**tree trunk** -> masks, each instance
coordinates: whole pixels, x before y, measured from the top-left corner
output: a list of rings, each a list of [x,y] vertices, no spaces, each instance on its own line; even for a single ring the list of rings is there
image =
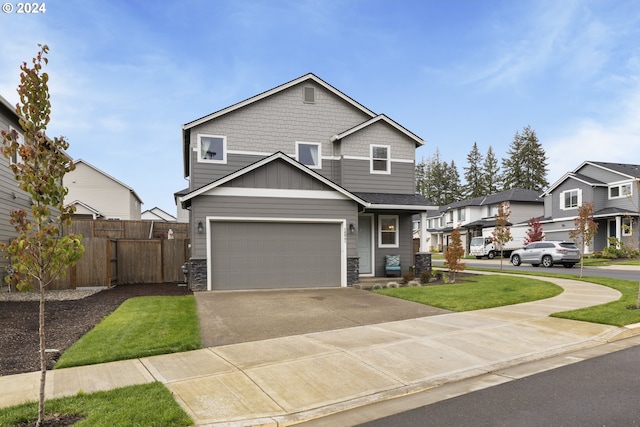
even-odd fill
[[[38,419],[35,427],[40,427],[44,421],[45,410],[44,406],[45,396],[46,373],[47,369],[46,363],[45,340],[45,302],[44,287],[42,281],[39,280],[40,301],[39,308],[39,333],[40,355],[40,363],[41,371],[39,395]]]

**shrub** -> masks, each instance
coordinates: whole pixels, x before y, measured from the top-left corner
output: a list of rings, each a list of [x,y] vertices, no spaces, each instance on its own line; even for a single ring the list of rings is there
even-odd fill
[[[372,290],[380,290],[382,289],[382,285],[378,284],[374,284],[372,287]]]
[[[400,284],[396,282],[389,282],[386,287],[389,288],[396,288],[400,287]]]
[[[407,283],[407,286],[411,287],[415,287],[420,286],[420,282],[419,282],[415,280],[412,280]]]
[[[403,275],[402,284],[406,284],[415,278],[415,276],[413,272],[409,272]]]
[[[420,283],[425,284],[429,283],[430,279],[431,279],[432,273],[430,270],[425,270],[421,272],[420,277]]]

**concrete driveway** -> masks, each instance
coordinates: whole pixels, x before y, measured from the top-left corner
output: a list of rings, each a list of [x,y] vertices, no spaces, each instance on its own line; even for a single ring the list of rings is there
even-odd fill
[[[450,311],[376,294],[369,291],[351,288],[319,288],[313,289],[264,290],[248,291],[221,291],[195,292],[203,347],[211,347],[283,337],[416,318],[448,313]]]

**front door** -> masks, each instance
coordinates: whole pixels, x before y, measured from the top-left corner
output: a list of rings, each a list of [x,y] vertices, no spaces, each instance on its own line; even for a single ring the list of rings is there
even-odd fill
[[[359,267],[359,273],[365,275],[373,273],[372,258],[372,215],[360,215],[358,218],[358,245]]]

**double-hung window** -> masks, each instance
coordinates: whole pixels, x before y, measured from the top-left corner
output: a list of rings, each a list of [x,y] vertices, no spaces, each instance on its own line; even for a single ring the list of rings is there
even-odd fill
[[[296,142],[296,159],[301,163],[313,169],[322,169],[321,148],[321,143]]]
[[[226,137],[222,136],[199,134],[197,140],[197,153],[199,162],[212,163],[220,163],[224,164],[227,163],[227,146]]]
[[[630,218],[623,218],[622,221],[622,236],[628,237],[633,235],[633,220]]]
[[[398,228],[399,220],[397,215],[380,215],[378,218],[378,246],[381,248],[397,248],[399,245],[399,234]]]
[[[577,189],[571,189],[573,190],[568,190],[561,192],[560,197],[560,208],[563,210],[574,209],[579,207],[582,203],[581,196],[581,190]]]
[[[459,208],[458,211],[458,220],[462,222],[463,221],[465,221],[465,208]]]
[[[382,174],[390,174],[391,170],[390,159],[390,146],[384,145],[371,145],[370,148],[371,151],[370,170],[371,173]]]

